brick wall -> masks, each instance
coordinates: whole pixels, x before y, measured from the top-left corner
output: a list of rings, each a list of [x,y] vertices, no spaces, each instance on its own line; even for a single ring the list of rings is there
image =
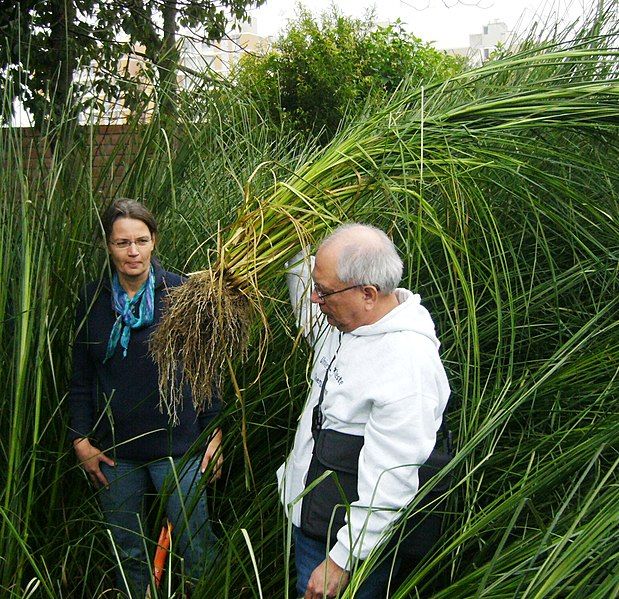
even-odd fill
[[[70,159],[86,164],[91,163],[94,192],[107,195],[115,193],[138,153],[140,142],[140,130],[134,126],[122,125],[102,125],[94,127],[82,127]],[[41,175],[41,169],[49,169],[53,160],[53,152],[48,139],[32,128],[20,128],[20,134],[24,163],[31,177]]]

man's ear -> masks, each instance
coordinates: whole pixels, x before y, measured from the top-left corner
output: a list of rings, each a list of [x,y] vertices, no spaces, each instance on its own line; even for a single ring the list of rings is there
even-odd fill
[[[371,285],[366,285],[361,288],[364,295],[364,299],[366,302],[370,302],[373,306],[377,301],[378,296],[378,292],[375,286]]]

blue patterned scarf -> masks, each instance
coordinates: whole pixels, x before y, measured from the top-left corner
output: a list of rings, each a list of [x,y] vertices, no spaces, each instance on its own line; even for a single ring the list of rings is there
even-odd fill
[[[116,271],[112,278],[112,307],[118,315],[111,332],[104,361],[105,362],[113,356],[119,342],[123,349],[123,357],[126,357],[132,328],[137,329],[150,325],[153,321],[154,315],[154,288],[155,279],[153,266],[151,265],[148,278],[133,298],[129,299],[127,293],[121,285]],[[134,313],[134,307],[139,305],[137,317]]]

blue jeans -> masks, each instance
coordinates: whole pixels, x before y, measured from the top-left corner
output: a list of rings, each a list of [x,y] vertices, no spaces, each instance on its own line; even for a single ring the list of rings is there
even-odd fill
[[[165,510],[167,517],[174,526],[171,549],[174,555],[184,558],[184,572],[187,577],[197,579],[216,556],[216,539],[209,521],[204,488],[200,484],[201,474],[200,469],[201,457],[187,461],[181,470],[181,459],[163,459],[147,463],[122,460],[116,460],[116,467],[111,467],[101,463],[100,467],[109,482],[109,487],[100,489],[98,495],[105,519],[110,529],[122,568],[117,568],[116,581],[118,588],[127,592],[131,591],[134,597],[143,597],[151,578],[151,562],[158,538],[148,539],[149,527],[144,521],[146,495],[151,493],[166,494]],[[129,586],[128,590],[123,577],[123,572]]]
[[[328,557],[328,547],[325,542],[309,537],[302,532],[300,528],[293,526],[293,533],[295,552],[295,562],[297,577],[296,589],[298,597],[304,597],[308,582],[314,569]],[[392,559],[382,560],[367,577],[354,595],[355,599],[380,599],[385,597],[390,575],[395,577],[399,568],[400,561],[398,557],[392,573]]]

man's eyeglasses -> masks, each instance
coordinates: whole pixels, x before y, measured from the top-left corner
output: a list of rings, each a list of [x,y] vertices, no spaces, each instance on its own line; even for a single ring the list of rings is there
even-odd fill
[[[119,249],[127,249],[133,244],[139,247],[144,247],[151,243],[151,237],[142,237],[132,241],[125,239],[116,240],[116,241],[109,240],[109,243]]]
[[[364,287],[366,285],[357,284],[338,290],[328,292],[324,292],[320,290],[314,284],[313,291],[316,295],[320,303],[323,303],[327,297],[353,289],[360,287]],[[372,285],[379,291],[380,291],[380,287],[376,285]]]

